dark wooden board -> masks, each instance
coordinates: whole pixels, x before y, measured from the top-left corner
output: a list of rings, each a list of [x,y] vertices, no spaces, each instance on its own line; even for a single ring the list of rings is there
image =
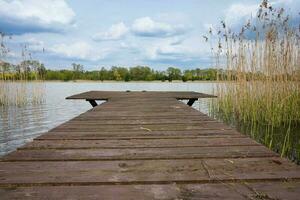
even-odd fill
[[[114,148],[98,149],[45,149],[23,150],[14,151],[1,159],[5,161],[66,161],[70,160],[74,161],[83,160],[144,160],[171,159],[178,159],[223,158],[238,158],[261,157],[274,157],[278,155],[270,151],[265,147],[255,145],[257,146],[232,146],[210,147],[194,147],[162,148],[126,148],[118,149]]]
[[[20,199],[29,200],[67,199],[87,199],[98,200],[99,198],[107,200],[113,200],[117,199],[122,200],[126,200],[130,199],[134,200],[173,199],[196,199],[231,200],[267,199],[272,200],[278,199],[299,200],[300,182],[284,182],[255,182],[233,183],[221,183],[187,184],[160,184],[142,185],[138,184],[134,185],[107,185],[71,186],[43,186],[10,188],[0,188],[0,195],[2,200]]]
[[[53,185],[59,185],[114,184],[127,184],[142,183],[147,184],[176,182],[177,183],[195,183],[224,182],[259,181],[274,181],[291,179],[296,180],[300,179],[299,167],[292,163],[283,159],[266,157],[268,158],[239,158],[215,159],[159,160],[141,160],[95,161],[85,161],[25,162],[1,162],[0,169],[0,187],[8,186]]]
[[[94,124],[101,125],[118,125],[122,124],[126,125],[139,124],[137,125],[144,124],[148,124],[152,125],[159,124],[197,124],[205,122],[206,123],[216,123],[216,121],[211,119],[212,118],[201,118],[189,119],[185,117],[186,118],[178,119],[151,119],[138,119],[140,118],[132,119],[112,119],[92,120],[88,120],[91,118],[81,118],[75,119],[67,123],[67,125],[96,125]]]
[[[69,99],[89,99],[102,100],[106,100],[114,98],[120,98],[118,99],[125,98],[142,98],[140,97],[147,98],[159,98],[157,99],[166,98],[187,99],[194,98],[211,98],[216,96],[201,93],[193,92],[164,92],[158,91],[138,92],[133,91],[129,92],[122,92],[116,91],[118,92],[112,91],[88,91],[90,92],[86,92],[68,97],[66,98]]]
[[[227,129],[230,130],[232,129],[228,126],[221,123],[216,122],[214,123],[206,123],[184,124],[125,124],[106,125],[104,124],[70,124],[70,125],[67,123],[59,126],[51,130],[54,131],[60,132],[67,131],[74,131],[103,132],[101,131],[109,132],[124,131],[122,132],[128,131],[132,131],[147,130],[148,132],[155,131],[175,131],[182,130],[180,131],[191,130],[206,130],[204,129],[213,130],[223,130]]]
[[[177,139],[184,138],[192,138],[223,137],[246,137],[233,130],[197,130],[175,131],[150,131],[146,129],[142,129],[137,131],[109,131],[111,132],[103,131],[81,131],[75,130],[77,131],[65,130],[60,132],[58,131],[51,131],[40,136],[35,139],[38,140],[49,140],[53,139],[57,140],[76,139],[82,140],[117,139],[156,139],[173,138]]]
[[[168,139],[154,139],[150,140],[140,139],[116,140],[117,139],[101,140],[74,140],[76,141],[70,140],[51,141],[47,140],[36,140],[32,142],[27,144],[19,149],[90,149],[113,148],[163,148],[170,147],[174,148],[187,147],[204,147],[211,146],[209,147],[222,146],[253,146],[260,145],[256,142],[255,142],[249,138],[234,138],[230,137],[220,138],[208,138],[190,138]]]

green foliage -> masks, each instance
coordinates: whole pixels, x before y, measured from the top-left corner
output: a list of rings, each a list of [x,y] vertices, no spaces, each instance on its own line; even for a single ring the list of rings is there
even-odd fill
[[[187,81],[202,80],[217,80],[218,73],[219,74],[223,73],[222,72],[221,70],[211,69],[213,68],[207,69],[201,69],[198,68],[190,70],[185,70],[183,76],[186,78],[183,78]]]
[[[14,65],[6,62],[0,61],[0,71],[1,75],[0,76],[0,80],[40,80],[45,79],[47,71],[44,65],[38,61],[34,60],[25,60],[18,64],[19,65]]]
[[[109,70],[103,67],[99,70],[85,71],[83,65],[79,64],[73,63],[70,70],[65,69],[61,70],[54,70],[46,69],[44,65],[38,61],[32,60],[26,60],[17,65],[12,64],[4,62],[0,62],[0,80],[61,80],[65,81],[76,80],[98,80],[105,81],[103,80],[126,81],[151,81],[158,80],[162,81],[169,80],[167,81],[180,80],[184,81],[205,80],[217,80],[218,73],[220,77],[222,72],[223,71],[214,69],[198,69],[186,70],[182,71],[178,68],[174,67],[170,67],[165,71],[154,70],[147,66],[137,66],[129,68],[125,67],[112,66]]]
[[[169,67],[167,70],[168,79],[171,83],[172,80],[178,80],[182,79],[182,74],[180,69],[172,67]]]

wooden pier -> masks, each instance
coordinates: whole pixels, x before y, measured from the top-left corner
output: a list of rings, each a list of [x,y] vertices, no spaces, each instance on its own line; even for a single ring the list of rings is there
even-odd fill
[[[207,116],[191,107],[195,100],[213,96],[192,92],[114,92],[92,91],[68,97],[68,99],[83,99],[89,101],[94,108],[34,139],[34,141],[1,158],[0,167],[0,199],[132,199],[263,199],[300,199],[300,167],[285,159],[230,127]],[[98,106],[96,100],[105,100],[106,102]],[[188,105],[184,103],[178,100],[188,100]]]

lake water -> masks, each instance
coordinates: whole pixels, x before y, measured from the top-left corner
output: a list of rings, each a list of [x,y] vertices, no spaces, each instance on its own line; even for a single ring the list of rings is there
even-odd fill
[[[215,83],[197,82],[186,83],[152,82],[131,82],[127,83],[121,82],[55,82],[47,82],[43,83],[28,83],[28,87],[33,86],[29,84],[41,84],[41,88],[43,89],[43,102],[39,104],[31,104],[20,106],[10,106],[0,107],[0,156],[12,151],[30,141],[34,138],[64,122],[92,108],[91,105],[87,102],[83,100],[65,100],[66,97],[74,94],[91,90],[118,91],[124,91],[128,90],[135,91],[140,91],[144,90],[149,91],[192,91],[212,94]],[[194,108],[198,109],[204,113],[208,113],[208,106],[210,99],[203,99],[194,103]]]

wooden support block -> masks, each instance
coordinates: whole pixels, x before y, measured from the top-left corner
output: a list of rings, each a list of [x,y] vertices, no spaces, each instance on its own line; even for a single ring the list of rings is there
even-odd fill
[[[196,100],[199,100],[196,98],[192,98],[191,100],[190,98],[187,104],[187,105],[192,106]]]
[[[95,100],[91,100],[87,99],[86,101],[90,101],[88,102],[93,106],[91,107],[95,107],[98,106],[97,102]]]

